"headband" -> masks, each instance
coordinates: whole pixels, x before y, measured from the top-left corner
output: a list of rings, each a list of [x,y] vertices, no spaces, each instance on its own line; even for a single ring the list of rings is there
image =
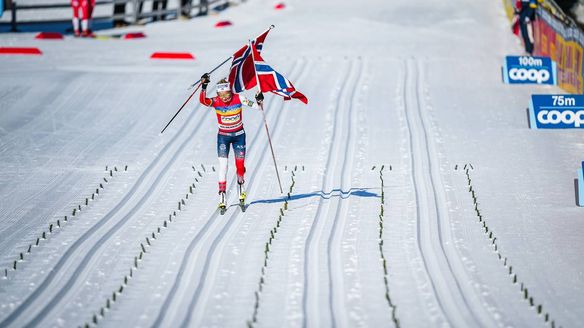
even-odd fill
[[[229,84],[230,83],[219,83],[221,84],[217,84],[216,89],[217,92],[222,92],[231,91]]]

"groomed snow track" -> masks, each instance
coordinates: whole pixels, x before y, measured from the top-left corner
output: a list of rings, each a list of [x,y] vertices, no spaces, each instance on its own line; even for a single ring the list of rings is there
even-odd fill
[[[529,131],[524,110],[531,93],[560,93],[555,87],[526,86],[515,88],[500,83],[501,58],[522,50],[509,31],[500,2],[431,0],[346,2],[295,0],[277,12],[268,0],[250,0],[211,16],[141,26],[147,38],[131,41],[69,38],[53,42],[36,41],[31,33],[0,34],[0,43],[43,48],[42,57],[0,57],[0,269],[0,327],[371,327],[581,327],[584,282],[582,210],[573,205],[573,177],[584,150],[581,131]],[[216,124],[213,112],[192,101],[163,135],[158,132],[190,92],[183,89],[222,58],[273,23],[262,56],[309,98],[308,106],[267,94],[265,108],[284,189],[291,193],[280,195],[261,112],[244,110],[247,139],[246,180],[249,207],[244,212],[239,208],[232,159],[228,179],[228,211],[222,216],[216,209]],[[151,61],[148,56],[157,50],[195,53],[195,61]],[[130,168],[108,180],[95,202],[89,201],[97,180],[103,179],[105,165]],[[228,74],[227,66],[212,74],[213,83]],[[234,25],[216,30],[216,20],[230,20]],[[472,163],[472,173],[465,167],[459,163]]]
[[[29,296],[4,320],[0,324],[6,326],[16,323],[18,319],[22,320],[21,316],[25,315],[29,317],[31,311],[38,311],[36,315],[25,325],[29,327],[37,326],[65,296],[87,268],[92,258],[106,241],[110,237],[132,218],[134,214],[146,201],[151,196],[164,175],[172,165],[181,151],[185,148],[201,126],[200,122],[188,133],[187,127],[197,116],[194,111],[175,136],[162,150],[157,157],[146,169],[131,189],[121,201],[95,225],[85,232],[64,254],[37,289]],[[74,262],[81,260],[73,272],[70,272],[70,261]],[[112,218],[119,220],[108,228],[107,224]],[[85,251],[84,255],[80,257],[78,251],[82,246]],[[48,289],[53,296],[48,297],[43,295]],[[165,154],[169,150],[175,152],[169,156]],[[63,275],[70,277],[64,282]],[[28,310],[33,306],[37,307],[33,310]],[[63,271],[66,266],[69,272]],[[107,229],[104,233],[99,229]],[[181,135],[184,139],[180,143]],[[58,275],[61,279],[55,280]],[[189,135],[184,138],[185,133]]]
[[[482,306],[471,287],[467,283],[468,279],[460,265],[457,265],[458,256],[451,247],[452,243],[449,231],[448,211],[444,208],[445,197],[442,190],[443,186],[440,179],[440,173],[437,169],[437,159],[434,146],[428,137],[428,124],[422,111],[424,104],[420,96],[423,80],[423,64],[414,57],[405,61],[404,66],[404,106],[409,134],[411,153],[411,176],[416,196],[417,237],[419,250],[438,303],[447,323],[460,327],[469,326],[489,327],[493,325],[487,314],[482,313]]]

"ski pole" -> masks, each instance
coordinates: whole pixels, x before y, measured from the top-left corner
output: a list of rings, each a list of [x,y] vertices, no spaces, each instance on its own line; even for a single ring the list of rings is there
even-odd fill
[[[160,133],[162,134],[175,118],[179,113],[185,106],[190,100],[200,87],[200,82],[199,84],[196,88],[187,99],[174,115],[171,119],[162,130]]]
[[[197,81],[196,83],[191,86],[192,87],[198,84],[196,88],[182,105],[171,119],[162,130],[160,133],[162,134],[171,123],[176,117],[182,109],[183,109],[200,87],[200,81]],[[224,61],[208,73],[209,75],[211,74],[222,66],[233,57],[229,57]]]
[[[263,102],[258,102],[263,116],[264,124],[267,135],[272,156],[275,168],[279,186],[281,192],[283,195],[283,191],[277,165],[275,155],[272,144],[271,139],[269,132],[266,116],[263,107]],[[259,78],[255,69],[255,64],[254,49],[251,40],[248,40],[248,44],[251,50],[252,59],[254,66],[254,74],[255,74],[258,91],[261,94],[261,87]]]

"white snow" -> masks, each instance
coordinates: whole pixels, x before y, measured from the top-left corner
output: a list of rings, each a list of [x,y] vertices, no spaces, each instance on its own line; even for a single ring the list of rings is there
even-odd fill
[[[43,56],[0,56],[0,284],[0,327],[42,326],[63,327],[94,325],[109,327],[239,327],[249,324],[260,327],[391,327],[397,324],[403,327],[552,327],[578,327],[584,322],[584,262],[584,211],[575,204],[574,180],[584,152],[584,134],[579,130],[529,130],[526,109],[531,93],[561,93],[556,87],[503,85],[499,69],[505,54],[521,54],[520,42],[511,33],[500,1],[453,0],[367,1],[291,0],[282,11],[273,10],[274,1],[250,0],[212,16],[97,32],[103,35],[142,30],[148,37],[140,40],[66,39],[62,41],[35,41],[33,33],[0,34],[0,45],[40,47]],[[276,24],[266,41],[262,56],[310,98],[309,106],[267,95],[266,112],[285,194],[280,194],[260,112],[248,109],[244,113],[248,148],[246,179],[250,206],[244,214],[234,205],[222,216],[217,214],[216,129],[215,114],[192,101],[163,135],[158,133],[190,93],[187,87],[271,24]],[[155,51],[193,52],[196,61],[153,61],[148,58]],[[230,159],[228,204],[237,202],[233,163]],[[466,173],[466,166],[484,223],[478,219]],[[232,20],[234,26],[221,29],[212,27],[219,20]],[[228,64],[211,76],[215,82],[227,74]],[[100,194],[85,204],[97,188]],[[292,186],[291,200],[284,202]]]

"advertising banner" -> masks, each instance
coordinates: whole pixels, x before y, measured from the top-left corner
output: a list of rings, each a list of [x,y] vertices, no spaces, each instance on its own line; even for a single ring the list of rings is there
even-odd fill
[[[584,35],[580,29],[576,26],[569,26],[564,23],[540,6],[537,11],[538,17],[534,23],[535,53],[539,56],[548,57],[556,63],[558,72],[557,83],[560,87],[570,93],[577,94],[584,94],[583,73],[582,67],[584,40]]]
[[[584,95],[532,95],[529,109],[530,123],[530,128],[535,129],[571,129],[573,128],[580,129],[584,128]]]
[[[557,70],[556,63],[547,57],[507,56],[503,68],[503,78],[505,83],[510,84],[544,84],[557,85]]]

